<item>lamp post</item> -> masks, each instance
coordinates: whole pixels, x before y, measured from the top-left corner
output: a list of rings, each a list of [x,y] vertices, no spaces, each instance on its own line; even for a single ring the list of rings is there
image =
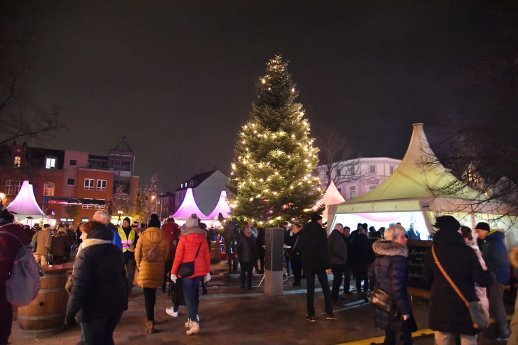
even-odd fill
[[[117,213],[118,213],[118,224],[120,227],[121,223],[121,217],[123,213],[120,209]]]

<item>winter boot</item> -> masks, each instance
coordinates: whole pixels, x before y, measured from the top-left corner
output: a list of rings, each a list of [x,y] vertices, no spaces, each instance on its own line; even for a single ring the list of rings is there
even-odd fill
[[[150,334],[154,332],[154,321],[146,321],[145,325],[145,329],[146,333]]]
[[[191,326],[186,332],[187,336],[188,335],[198,334],[200,331],[199,323],[195,321],[192,321],[192,325]]]

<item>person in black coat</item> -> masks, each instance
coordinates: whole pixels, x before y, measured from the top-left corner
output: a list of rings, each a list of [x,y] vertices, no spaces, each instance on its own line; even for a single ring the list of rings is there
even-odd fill
[[[265,250],[265,229],[261,227],[257,229],[257,233],[256,244],[258,257],[259,265],[259,269],[258,274],[264,274],[264,270]]]
[[[73,326],[77,314],[81,327],[85,345],[96,344],[113,344],[113,332],[121,317],[123,312],[128,306],[127,284],[123,259],[119,248],[112,244],[113,234],[103,223],[91,221],[81,225],[81,231],[87,234],[87,238],[83,241],[81,249],[76,258],[73,271],[74,281],[67,307],[65,326]]]
[[[237,251],[238,259],[240,263],[241,270],[240,274],[241,284],[241,288],[245,288],[245,282],[246,280],[248,289],[252,289],[252,272],[254,264],[257,260],[257,249],[255,239],[252,235],[252,231],[250,227],[246,227],[243,231],[243,235],[239,240],[237,246]]]
[[[423,275],[426,281],[432,284],[429,311],[429,327],[435,331],[435,343],[440,345],[447,344],[454,334],[460,334],[462,343],[477,344],[476,336],[479,331],[473,328],[469,310],[445,278],[439,269],[430,250],[425,256]],[[441,265],[468,301],[478,301],[475,289],[475,283],[482,287],[486,287],[492,282],[489,272],[483,270],[473,249],[465,245],[462,235],[458,231],[461,225],[453,216],[442,216],[437,218],[435,226],[438,230],[433,239],[436,255]]]
[[[369,287],[367,271],[373,259],[372,245],[367,236],[367,226],[365,223],[354,238],[350,239],[349,246],[349,266],[352,270],[356,283],[358,298],[362,298],[367,301],[367,292]],[[364,282],[362,291],[362,281]]]
[[[380,310],[376,309],[375,320],[376,327],[385,331],[385,345],[399,344],[412,344],[411,332],[417,329],[412,313],[410,301],[407,291],[407,266],[406,259],[408,255],[406,232],[403,227],[396,225],[388,228],[385,232],[385,240],[379,240],[373,243],[373,250],[377,257],[371,267],[371,271],[374,275],[375,287],[381,289],[390,294],[392,302],[398,312],[392,315]]]
[[[316,275],[321,285],[324,297],[326,314],[326,319],[332,320],[336,320],[333,313],[331,302],[330,290],[326,272],[330,267],[326,231],[322,227],[322,217],[317,214],[312,214],[310,222],[301,230],[297,243],[294,249],[302,254],[302,266],[305,273],[307,284],[307,312],[306,319],[311,322],[315,322],[314,293],[314,284],[315,277]]]
[[[333,302],[338,302],[339,295],[339,291],[342,281],[345,269],[348,254],[347,249],[347,245],[346,241],[343,236],[343,231],[344,227],[341,223],[337,223],[334,230],[331,233],[328,238],[328,246],[329,250],[330,264],[333,275],[333,285],[331,295]]]

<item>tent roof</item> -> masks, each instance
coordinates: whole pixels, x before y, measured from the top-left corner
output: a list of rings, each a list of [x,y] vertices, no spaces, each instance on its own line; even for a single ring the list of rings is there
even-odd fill
[[[414,200],[417,206],[416,200],[431,200],[439,197],[469,200],[475,200],[479,198],[479,193],[474,190],[467,187],[463,189],[454,195],[437,195],[437,190],[450,185],[458,180],[437,160],[435,155],[431,149],[425,134],[422,123],[417,123],[413,125],[413,133],[406,154],[395,172],[383,183],[375,189],[353,200],[344,203],[338,206],[337,213],[343,211],[350,212],[353,204],[367,203],[371,205],[373,212],[378,203],[396,205],[400,203],[404,200]],[[392,210],[395,211],[392,205]],[[381,207],[385,209],[388,207]]]
[[[345,200],[338,190],[336,186],[332,180],[331,182],[323,196],[317,203],[316,205],[317,209],[321,204],[328,205],[334,205],[339,204],[345,201]]]
[[[19,215],[32,216],[43,216],[44,213],[39,206],[36,201],[33,190],[33,186],[26,180],[22,183],[21,189],[13,201],[7,207],[8,210],[15,213]]]
[[[182,203],[178,209],[173,215],[174,218],[182,219],[186,219],[192,215],[192,214],[196,214],[200,219],[207,219],[204,213],[200,211],[195,201],[192,188],[188,188],[184,199]]]
[[[207,217],[208,219],[212,220],[217,218],[219,213],[221,213],[224,218],[228,218],[230,212],[230,208],[227,201],[226,195],[226,191],[221,191],[219,199],[214,209]]]

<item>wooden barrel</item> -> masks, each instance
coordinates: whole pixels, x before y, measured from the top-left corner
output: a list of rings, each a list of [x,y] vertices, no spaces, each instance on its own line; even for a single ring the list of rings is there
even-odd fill
[[[18,322],[22,333],[29,334],[37,334],[59,332],[63,327],[68,299],[68,294],[65,289],[65,284],[67,280],[68,274],[72,266],[70,263],[64,265],[46,266],[42,268],[45,274],[40,281],[40,290],[36,299],[26,306],[18,308]]]
[[[210,260],[211,264],[220,263],[221,259],[221,250],[220,243],[216,241],[212,241],[211,243],[210,254]]]

